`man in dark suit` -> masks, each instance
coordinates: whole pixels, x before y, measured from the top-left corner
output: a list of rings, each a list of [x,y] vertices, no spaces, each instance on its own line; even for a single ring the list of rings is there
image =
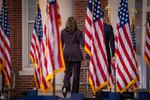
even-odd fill
[[[63,82],[64,84],[62,90],[62,92],[65,98],[67,94],[67,92],[71,90],[72,93],[78,93],[79,91],[79,87],[80,71],[81,62],[83,59],[81,49],[80,47],[81,45],[84,46],[84,38],[82,33],[77,27],[77,23],[74,17],[69,17],[66,24],[66,28],[61,31],[61,37],[63,49],[64,56],[65,62],[66,67],[65,74]],[[70,78],[72,75],[73,72],[73,82],[72,89],[70,88],[71,86],[70,82]]]
[[[111,62],[114,58],[115,49],[114,38],[113,28],[112,28],[111,24],[104,23],[104,28],[105,38],[106,48],[108,63],[108,71],[110,75],[111,73]]]

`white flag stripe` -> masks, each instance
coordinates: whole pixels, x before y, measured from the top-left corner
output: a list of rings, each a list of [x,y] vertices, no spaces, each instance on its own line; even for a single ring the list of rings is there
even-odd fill
[[[95,73],[93,68],[93,64],[89,64],[91,65],[90,71],[93,79],[93,84],[96,89],[98,87],[96,83],[97,78],[96,77],[96,73]]]
[[[10,53],[9,53],[7,48],[5,48],[5,45],[1,38],[0,39],[1,47],[2,47],[5,53],[4,53],[8,59],[9,64],[11,62]],[[2,37],[3,37],[6,39],[4,40],[8,46],[9,43],[10,45],[9,41],[5,41],[5,40],[9,40],[8,39],[2,30],[1,31]],[[3,57],[0,57],[6,61],[6,59],[3,55]],[[11,66],[7,66],[5,67],[9,67]],[[6,64],[8,64],[7,62]]]
[[[86,21],[86,28],[90,34],[92,31],[93,31],[89,23]]]
[[[121,87],[125,87],[125,85],[122,79],[118,73],[117,77],[118,81],[121,86]]]
[[[128,42],[130,41],[126,42],[128,41],[126,39],[121,41],[123,41],[123,43],[128,54],[130,58],[131,62],[131,64],[132,62],[134,66],[136,66],[135,61],[135,59],[133,59],[133,56],[131,52],[130,53],[131,49],[131,47],[130,49]],[[125,64],[129,64],[129,60],[125,54],[124,53],[124,49],[122,48],[119,48],[123,50],[120,50],[121,54],[124,54],[122,57],[126,58],[123,60],[125,60]],[[123,37],[125,37],[123,33],[123,31],[124,30],[120,29],[120,33],[121,39],[123,39]],[[128,69],[129,71],[132,70],[132,71],[133,72],[130,72],[135,74],[133,71],[134,70],[130,67],[126,67],[131,69]],[[118,43],[119,47],[121,47],[123,46],[119,43],[121,42]],[[127,65],[130,66],[132,65]],[[134,75],[134,77],[135,77],[135,76]]]
[[[88,8],[87,10],[87,17],[88,15],[91,21],[94,20],[92,18],[93,16],[90,10]]]
[[[135,58],[135,54],[134,53],[132,54],[132,52],[134,52],[134,49],[133,48],[130,48],[129,43],[127,43],[127,41],[125,41],[128,45],[127,45],[129,47],[129,49],[126,49],[129,50],[130,49],[131,52],[130,52],[131,54],[129,54],[131,60],[131,59],[134,66],[136,66],[136,58]],[[128,34],[127,34],[129,38],[129,39],[132,46],[131,47],[133,47],[133,44],[132,45],[131,32],[130,32],[130,28],[128,24],[125,24],[125,28],[126,28]],[[132,59],[132,58],[135,58],[135,59]],[[124,34],[123,34],[124,35]],[[124,41],[123,41],[124,42]],[[129,41],[128,41],[129,42]],[[126,47],[126,46],[125,47]],[[129,51],[128,51],[129,52]]]
[[[92,62],[90,61],[89,65],[92,67],[89,67],[89,70],[93,79],[94,82],[93,83],[96,88],[98,86],[95,84],[96,82],[96,76],[94,72],[94,68]]]
[[[58,60],[58,56],[57,58],[58,54],[58,46],[57,39],[58,41],[57,36],[58,38],[57,34],[56,21],[55,17],[53,16],[52,16],[54,20],[53,19],[53,24],[54,28],[53,26],[54,34],[54,40],[55,40],[54,44],[54,48],[53,48],[55,52],[54,53],[54,62],[55,66],[53,66],[57,69],[59,67],[58,63],[59,65]],[[52,10],[53,12],[52,12],[54,16],[54,11],[55,10]],[[53,9],[54,9],[54,8],[53,7]]]
[[[121,62],[119,58],[118,60],[118,65],[120,70],[124,75],[125,76],[127,81],[130,82],[130,80],[124,68],[124,67]],[[128,65],[129,65],[129,64],[128,63]]]
[[[96,29],[100,40],[102,45],[102,48],[105,54],[105,57],[107,57],[106,51],[105,48],[106,48],[105,43],[104,36],[101,34],[104,34],[100,28],[100,25],[99,27],[98,22],[95,22]],[[102,20],[101,20],[102,22],[104,21]],[[106,64],[108,63],[104,63]],[[107,65],[105,65],[105,66],[106,66]]]
[[[48,34],[47,37],[48,40],[46,40],[50,42],[50,46],[53,47],[53,43],[54,39],[53,38],[51,39],[48,38],[53,37],[52,28],[50,17],[51,16],[47,15],[47,20],[46,29],[46,33],[44,34]],[[49,51],[51,50],[48,50],[52,48],[48,48],[47,51],[48,52],[50,52],[46,54],[49,54],[47,55],[48,69],[48,74],[52,75],[51,74],[53,73],[53,69],[51,68],[53,68],[51,60],[53,58],[50,58],[50,53],[51,53],[53,53]]]
[[[91,41],[87,35],[85,35],[85,39],[87,40],[87,44],[90,45],[91,45]]]
[[[148,54],[146,55],[150,55],[150,50],[146,47],[145,52]]]
[[[125,58],[127,57],[124,53],[124,51],[121,44],[119,43],[121,42],[118,42],[118,46],[121,48],[118,48],[121,53],[121,54],[124,59],[124,63],[125,61],[126,66],[130,66],[128,59],[129,58]],[[130,50],[130,49],[126,40],[122,40],[124,43],[123,43],[125,46],[127,53],[131,53]],[[129,72],[130,72],[131,76],[133,73],[134,76],[132,77],[136,77],[135,73],[134,72],[131,67],[127,67]],[[120,29],[121,33],[120,31],[121,39],[123,39],[123,37],[125,37],[123,33],[122,29]],[[133,62],[133,60],[132,58],[134,58],[130,56],[133,54],[128,54],[130,58],[131,59],[133,63],[134,61],[135,63],[135,59]],[[134,67],[135,66],[137,65],[134,63]]]
[[[150,45],[150,38],[146,37],[146,40],[149,45]]]
[[[97,65],[99,65],[97,60],[96,57],[95,53],[91,54],[93,55],[93,59],[96,71],[97,72],[93,72],[97,74],[95,75],[97,75],[100,82],[101,83],[105,82],[104,81],[103,78],[101,74],[102,74],[98,68],[99,66]]]
[[[95,47],[97,47],[96,51],[97,49],[97,54],[99,55],[97,55],[99,60],[101,63],[102,69],[103,69],[105,73],[107,73],[107,68],[106,70],[107,66],[107,64],[106,66],[107,62],[106,64],[103,58],[103,54],[102,56],[101,51],[98,46],[98,44],[97,39],[93,39],[96,41],[94,41]],[[98,25],[95,25],[96,27],[97,32],[100,32],[98,33],[99,37],[98,37],[101,43],[102,45],[104,41],[102,37],[104,36],[100,35],[101,34],[102,34],[100,29],[99,29]],[[106,57],[105,46],[103,44],[101,49],[103,49],[103,50],[105,54]],[[97,24],[97,23],[96,22],[96,24]],[[106,75],[106,76],[107,76],[108,75]]]

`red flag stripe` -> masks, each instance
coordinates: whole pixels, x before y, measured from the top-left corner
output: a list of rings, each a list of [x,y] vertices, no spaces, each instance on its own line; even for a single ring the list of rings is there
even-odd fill
[[[124,32],[123,32],[124,34],[120,33],[119,36],[120,37],[120,43],[125,45],[121,45],[124,52],[125,56],[127,59],[129,64],[132,66],[130,67],[132,70],[131,71],[134,71],[130,73],[133,73],[136,74],[136,76],[138,76],[137,71],[136,71],[136,67],[135,66],[137,65],[135,63],[136,62],[136,59],[132,59],[132,58],[136,58],[133,55],[136,55],[133,53],[134,50],[131,44],[131,47],[128,46],[128,44],[130,44],[131,43],[131,39],[129,39],[129,37],[126,37],[126,35],[127,33],[126,33],[126,29],[123,28]],[[125,37],[125,38],[127,41],[123,41],[122,39],[123,39],[123,37]],[[132,54],[129,54],[130,51],[132,51]],[[121,36],[121,35],[125,35],[125,36]],[[127,69],[130,70],[130,69]],[[127,41],[129,41],[127,42]],[[132,49],[132,50],[131,49]],[[127,67],[128,68],[128,67]],[[134,72],[135,71],[135,72]],[[135,77],[135,76],[134,77]]]
[[[135,54],[134,49],[132,45],[131,36],[130,29],[128,24],[126,24],[123,28],[124,34],[122,34],[126,36],[125,37],[128,42],[129,48],[132,54],[131,53],[130,58],[135,58],[131,60],[134,60],[131,62],[133,62],[135,66],[137,66],[137,62]],[[127,33],[127,31],[128,31],[128,32]],[[130,33],[130,34],[129,35],[129,33]]]
[[[94,40],[98,42],[96,43],[100,50],[100,53],[103,53],[101,54],[103,58],[102,61],[104,58],[104,64],[107,64],[105,65],[106,67],[108,63],[107,63],[107,59],[106,56],[107,58],[105,50],[105,46],[104,43],[105,45],[104,40],[105,39],[101,38],[105,36],[101,36],[101,32],[102,34],[104,33],[100,31],[102,30],[98,28],[101,27],[103,26],[101,26],[94,25],[94,29],[98,31],[95,31],[95,37],[96,39]],[[95,27],[97,26],[97,28]],[[98,35],[99,35],[99,36],[98,37]]]
[[[9,55],[10,53],[10,44],[9,39],[5,34],[1,28],[0,29],[0,39],[2,44],[3,42],[3,45],[6,49]]]
[[[6,52],[0,45],[0,51],[2,54],[3,58],[1,58],[7,62],[4,63],[6,63],[5,67],[4,65],[5,68],[7,64],[8,65],[7,67],[8,67],[11,68],[11,64],[9,59],[10,59],[6,53]]]
[[[147,40],[146,42],[146,46],[147,52],[150,51],[150,41],[149,44]],[[148,54],[150,54],[149,52]]]
[[[34,74],[36,81],[36,83],[39,90],[40,88],[40,77],[38,76],[38,72],[36,68],[35,70],[35,74]]]

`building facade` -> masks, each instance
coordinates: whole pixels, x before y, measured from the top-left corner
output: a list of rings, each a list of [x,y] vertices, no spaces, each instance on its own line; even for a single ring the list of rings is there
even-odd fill
[[[35,83],[33,75],[34,73],[33,67],[29,58],[29,49],[31,40],[31,36],[33,27],[35,12],[35,8],[36,0],[8,0],[9,4],[8,5],[8,11],[10,26],[10,31],[11,35],[10,39],[11,45],[12,62],[13,70],[15,71],[16,81],[15,89],[11,90],[11,95],[14,96],[22,96],[29,90],[35,88]],[[128,0],[129,4],[129,10],[134,9],[138,10],[137,11],[136,18],[136,22],[137,26],[136,27],[137,48],[139,63],[140,79],[140,88],[147,88],[150,83],[150,76],[149,78],[150,74],[148,76],[148,68],[145,63],[143,59],[144,45],[145,37],[145,33],[146,15],[149,10],[150,12],[150,1],[148,0]],[[66,21],[69,16],[74,16],[77,20],[79,27],[83,32],[84,34],[85,19],[87,3],[87,0],[58,0],[58,1],[60,12],[62,19],[62,24],[61,28],[62,30],[65,26]],[[116,32],[115,28],[117,23],[117,14],[119,2],[119,0],[100,0],[103,11],[105,11],[105,7],[108,5],[111,5],[111,16],[110,16],[113,28],[114,28],[114,32]],[[82,65],[80,88],[80,92],[84,93],[85,96],[89,96],[93,95],[91,88],[88,83],[87,72],[88,66],[83,64]],[[63,73],[59,73],[61,74],[56,75],[56,90],[61,90],[63,75]],[[43,23],[45,22],[46,2],[46,0],[40,0],[40,6],[42,10],[42,13]],[[106,18],[108,17],[106,13]],[[84,52],[83,55],[85,54]]]

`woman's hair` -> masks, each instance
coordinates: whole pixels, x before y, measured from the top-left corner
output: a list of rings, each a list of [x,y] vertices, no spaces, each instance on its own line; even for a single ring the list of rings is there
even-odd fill
[[[69,17],[67,20],[66,24],[66,28],[65,28],[67,32],[71,32],[72,33],[76,31],[77,29],[77,23],[75,18],[73,17]]]

